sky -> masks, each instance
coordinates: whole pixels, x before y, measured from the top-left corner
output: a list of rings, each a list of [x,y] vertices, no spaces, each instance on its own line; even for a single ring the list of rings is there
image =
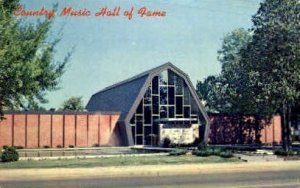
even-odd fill
[[[61,40],[56,49],[55,56],[55,61],[61,61],[74,46],[74,51],[59,85],[60,90],[48,92],[46,98],[50,101],[43,107],[50,108],[59,108],[63,101],[72,96],[82,96],[85,105],[91,96],[98,91],[108,86],[165,63],[170,62],[188,74],[193,84],[196,85],[197,81],[201,81],[210,75],[214,75],[220,73],[220,65],[217,60],[217,52],[221,47],[223,37],[228,33],[237,28],[250,28],[252,24],[251,19],[258,9],[260,0],[20,0],[26,10],[40,10],[43,6],[47,9],[52,9],[53,4],[58,3],[58,13],[64,8],[71,6],[74,10],[84,9],[91,10],[92,16],[86,17],[69,17],[55,16],[50,37],[61,36]],[[118,6],[120,7],[120,16],[114,17],[97,17],[92,15],[103,7],[113,9]],[[166,11],[166,17],[140,17],[137,13],[142,6],[154,11]],[[122,13],[134,7],[133,19],[129,20]],[[37,19],[27,18],[28,22]]]

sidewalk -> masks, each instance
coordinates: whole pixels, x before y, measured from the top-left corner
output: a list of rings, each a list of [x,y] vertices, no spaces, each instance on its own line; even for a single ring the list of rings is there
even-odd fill
[[[45,169],[6,169],[0,170],[0,181],[9,181],[44,180],[56,180],[63,179],[61,180],[72,179],[87,179],[92,178],[115,177],[125,177],[132,176],[139,177],[180,175],[199,174],[199,175],[204,174],[220,173],[221,174],[233,172],[260,172],[299,170],[300,170],[300,165],[299,161],[289,161],[279,162],[260,162],[238,163],[205,164],[196,164],[174,165],[158,165],[136,166],[108,167],[82,168],[67,168]]]

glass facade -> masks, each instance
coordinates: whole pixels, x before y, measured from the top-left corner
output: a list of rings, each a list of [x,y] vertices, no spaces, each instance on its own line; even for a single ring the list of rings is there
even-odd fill
[[[179,75],[170,70],[166,70],[161,73],[153,78],[152,82],[148,88],[135,113],[131,119],[130,123],[132,130],[133,139],[135,145],[152,145],[154,141],[151,138],[159,135],[159,124],[183,124],[189,126],[192,124],[200,124],[203,117],[194,99],[191,94],[187,84]]]

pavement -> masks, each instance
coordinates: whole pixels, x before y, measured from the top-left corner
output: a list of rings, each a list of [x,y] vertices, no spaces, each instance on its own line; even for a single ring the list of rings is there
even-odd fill
[[[270,162],[252,162],[244,163],[240,162],[236,163],[224,163],[202,164],[192,164],[170,165],[154,165],[132,166],[110,167],[79,168],[63,168],[41,169],[0,169],[0,182],[9,181],[30,181],[53,180],[88,179],[94,178],[117,177],[146,177],[169,176],[195,175],[212,174],[240,173],[259,172],[269,172],[292,171],[296,171],[300,172],[300,161],[274,161]]]

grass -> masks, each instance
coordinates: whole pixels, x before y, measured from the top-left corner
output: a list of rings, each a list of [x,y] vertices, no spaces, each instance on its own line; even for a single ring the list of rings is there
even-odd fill
[[[49,160],[27,160],[8,163],[0,163],[0,169],[12,169],[35,168],[70,168],[91,167],[96,167],[119,166],[126,166],[145,165],[149,165],[178,164],[198,164],[213,163],[236,162],[240,161],[236,158],[225,159],[217,156],[203,157],[199,157],[191,155],[185,155],[183,156],[146,156],[138,157],[140,156],[116,157],[105,158],[87,159],[71,159]]]

